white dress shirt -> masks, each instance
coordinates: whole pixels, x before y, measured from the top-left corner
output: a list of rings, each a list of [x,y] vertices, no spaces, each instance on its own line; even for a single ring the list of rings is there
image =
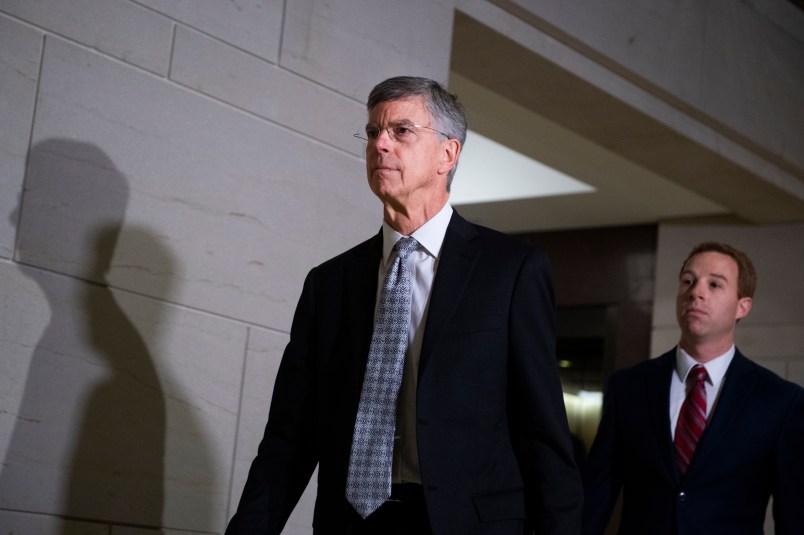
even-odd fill
[[[688,391],[686,380],[689,373],[694,365],[700,364],[678,345],[676,352],[676,362],[675,373],[672,374],[670,392],[670,413],[671,435],[674,439],[680,410]],[[703,364],[708,374],[708,378],[705,384],[707,405],[706,414],[707,424],[713,412],[723,384],[726,372],[735,354],[735,348],[733,344],[725,353]]]
[[[406,260],[407,264],[411,270],[412,290],[411,316],[409,330],[409,343],[406,353],[404,374],[399,396],[397,415],[397,426],[393,456],[393,470],[392,479],[394,483],[421,483],[416,445],[416,407],[415,403],[419,360],[430,295],[437,268],[441,249],[453,210],[448,203],[441,210],[411,235],[419,244],[417,250],[410,254]],[[383,255],[378,274],[378,296],[387,270],[389,257],[394,245],[403,236],[383,221]]]

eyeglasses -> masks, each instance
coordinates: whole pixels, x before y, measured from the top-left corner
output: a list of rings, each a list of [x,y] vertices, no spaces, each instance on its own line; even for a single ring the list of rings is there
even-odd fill
[[[387,132],[391,140],[399,142],[410,142],[416,139],[419,131],[428,130],[440,135],[448,139],[448,135],[431,127],[404,122],[391,123],[384,127],[373,124],[367,124],[365,128],[365,136],[359,132],[354,134],[354,137],[365,142],[375,142],[379,137],[383,130]]]

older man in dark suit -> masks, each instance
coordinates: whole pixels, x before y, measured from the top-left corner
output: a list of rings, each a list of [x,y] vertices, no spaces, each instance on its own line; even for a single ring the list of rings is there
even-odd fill
[[[339,534],[572,534],[580,531],[581,486],[575,465],[555,359],[553,292],[546,256],[526,243],[465,221],[448,204],[450,184],[465,137],[466,121],[462,105],[438,83],[423,78],[399,77],[384,81],[370,92],[365,133],[368,183],[383,205],[383,229],[374,237],[312,270],[307,277],[276,382],[266,430],[228,534],[279,534],[314,470],[319,465],[313,532]]]
[[[761,535],[770,496],[772,496],[776,535],[802,534],[804,525],[804,390],[747,359],[734,345],[735,324],[751,310],[756,277],[752,263],[745,254],[725,244],[709,242],[695,247],[681,267],[676,307],[682,337],[677,347],[660,357],[612,374],[606,392],[602,420],[584,472],[586,499],[584,507],[584,533],[603,534],[621,488],[624,496],[619,534]]]

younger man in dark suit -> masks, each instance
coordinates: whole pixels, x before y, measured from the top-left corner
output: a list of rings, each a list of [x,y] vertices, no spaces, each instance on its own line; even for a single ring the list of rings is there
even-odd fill
[[[553,293],[546,256],[528,244],[463,220],[448,204],[450,184],[467,130],[462,105],[438,83],[423,78],[399,77],[384,81],[370,92],[365,133],[368,184],[383,206],[382,230],[371,239],[313,269],[306,280],[277,377],[265,434],[227,534],[279,534],[315,469],[319,467],[314,523],[315,534],[496,535],[550,534],[569,535],[579,533],[582,490],[574,459],[555,359]]]
[[[620,490],[624,491],[620,535],[692,535],[762,535],[765,513],[772,495],[776,535],[801,534],[804,526],[804,390],[745,358],[734,345],[735,324],[750,312],[757,275],[747,255],[725,244],[709,242],[696,246],[682,264],[675,310],[682,335],[677,347],[660,357],[612,374],[606,391],[602,419],[584,473],[584,534],[603,534]]]

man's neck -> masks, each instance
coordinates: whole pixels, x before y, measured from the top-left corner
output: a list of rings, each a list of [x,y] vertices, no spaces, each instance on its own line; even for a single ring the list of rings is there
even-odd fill
[[[682,336],[682,340],[679,343],[680,347],[699,363],[703,364],[712,360],[726,353],[734,343],[733,339],[726,339],[714,341],[693,341],[685,340]]]
[[[420,205],[413,209],[409,209],[406,207],[394,206],[390,204],[384,204],[384,220],[395,230],[404,236],[409,236],[433,217],[442,209],[448,200],[448,196],[433,202]]]

